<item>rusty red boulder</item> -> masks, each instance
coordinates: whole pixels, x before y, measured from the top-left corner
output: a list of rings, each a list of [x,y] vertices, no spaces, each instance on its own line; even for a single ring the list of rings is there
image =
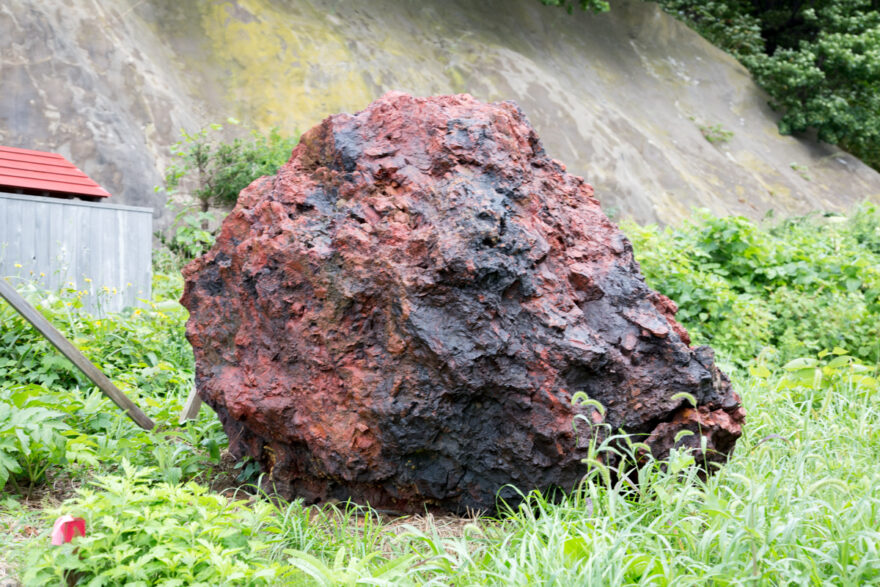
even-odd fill
[[[305,134],[278,176],[262,178],[243,191],[212,250],[186,267],[183,303],[191,313],[186,332],[195,352],[197,392],[220,416],[234,454],[257,458],[280,493],[312,502],[349,498],[378,507],[405,511],[495,509],[497,495],[514,497],[514,489],[572,488],[583,477],[589,426],[573,432],[573,416],[594,408],[572,406],[572,395],[581,390],[605,406],[608,430],[623,430],[648,443],[659,459],[668,454],[680,429],[699,433],[678,441],[698,448],[705,435],[707,460],[724,462],[739,436],[744,415],[727,377],[716,368],[711,348],[690,348],[687,332],[674,320],[675,303],[646,287],[628,240],[603,214],[590,186],[545,154],[539,139],[515,103],[484,104],[466,95],[419,98],[392,92],[355,115],[333,115]],[[695,409],[682,391],[696,399]]]

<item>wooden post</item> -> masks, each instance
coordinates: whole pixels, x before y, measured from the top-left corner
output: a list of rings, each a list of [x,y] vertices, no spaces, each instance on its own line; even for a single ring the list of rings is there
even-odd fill
[[[182,424],[187,421],[197,419],[201,407],[202,401],[198,395],[195,386],[191,390],[185,405],[179,417],[179,424]]]
[[[0,278],[0,295],[83,373],[108,397],[142,428],[150,431],[155,425],[148,416],[143,412],[126,396],[93,364],[56,329],[51,325],[45,317],[30,304],[8,283]]]

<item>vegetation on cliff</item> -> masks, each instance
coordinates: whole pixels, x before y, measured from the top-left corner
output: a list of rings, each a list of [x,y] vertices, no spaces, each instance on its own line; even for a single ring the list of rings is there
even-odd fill
[[[783,135],[814,130],[820,140],[841,146],[880,171],[880,57],[880,5],[874,0],[820,0],[809,2],[786,2],[779,0],[658,0],[664,10],[688,24],[714,44],[735,56],[750,70],[754,78],[771,96],[771,105],[782,113],[778,128]],[[609,3],[596,0],[580,0],[576,3],[585,10],[602,11],[610,8]],[[570,10],[576,4],[570,0],[540,0],[545,4],[564,6]]]
[[[219,223],[219,214],[211,210],[211,206],[229,210],[234,205],[241,191],[257,178],[277,173],[278,168],[289,159],[298,137],[284,135],[275,127],[266,134],[251,130],[250,139],[235,138],[230,141],[224,139],[222,124],[213,123],[191,134],[183,130],[179,140],[172,148],[172,163],[165,172],[164,186],[156,186],[155,191],[163,190],[173,197],[167,202],[171,208],[176,210],[173,222],[164,230],[155,234],[167,250],[180,258],[189,260],[201,255],[213,244]],[[194,212],[189,202],[196,202],[199,211]],[[238,126],[238,121],[229,119],[228,124]]]

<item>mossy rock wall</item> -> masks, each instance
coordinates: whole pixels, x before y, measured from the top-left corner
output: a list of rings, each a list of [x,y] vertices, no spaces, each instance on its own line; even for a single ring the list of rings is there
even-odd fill
[[[525,110],[551,155],[592,183],[607,212],[644,221],[676,222],[696,206],[759,218],[772,209],[779,214],[799,214],[818,209],[842,209],[866,197],[880,199],[880,175],[842,151],[809,139],[778,136],[775,116],[743,67],[649,2],[616,0],[610,14],[566,13],[531,0],[362,0],[355,3],[338,0],[191,0],[127,0],[47,2],[11,0],[0,7],[0,83],[0,144],[57,151],[67,156],[126,203],[154,206],[161,222],[163,195],[154,193],[179,130],[233,117],[264,130],[277,125],[288,133],[306,130],[331,113],[357,111],[390,89],[425,95],[467,92],[486,101],[515,100]]]

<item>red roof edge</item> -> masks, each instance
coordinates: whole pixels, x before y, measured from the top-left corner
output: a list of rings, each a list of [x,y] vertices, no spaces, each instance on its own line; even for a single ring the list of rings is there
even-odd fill
[[[46,193],[50,195],[81,196],[92,198],[104,198],[112,195],[60,154],[4,146],[0,145],[0,190],[14,190],[32,194]]]

